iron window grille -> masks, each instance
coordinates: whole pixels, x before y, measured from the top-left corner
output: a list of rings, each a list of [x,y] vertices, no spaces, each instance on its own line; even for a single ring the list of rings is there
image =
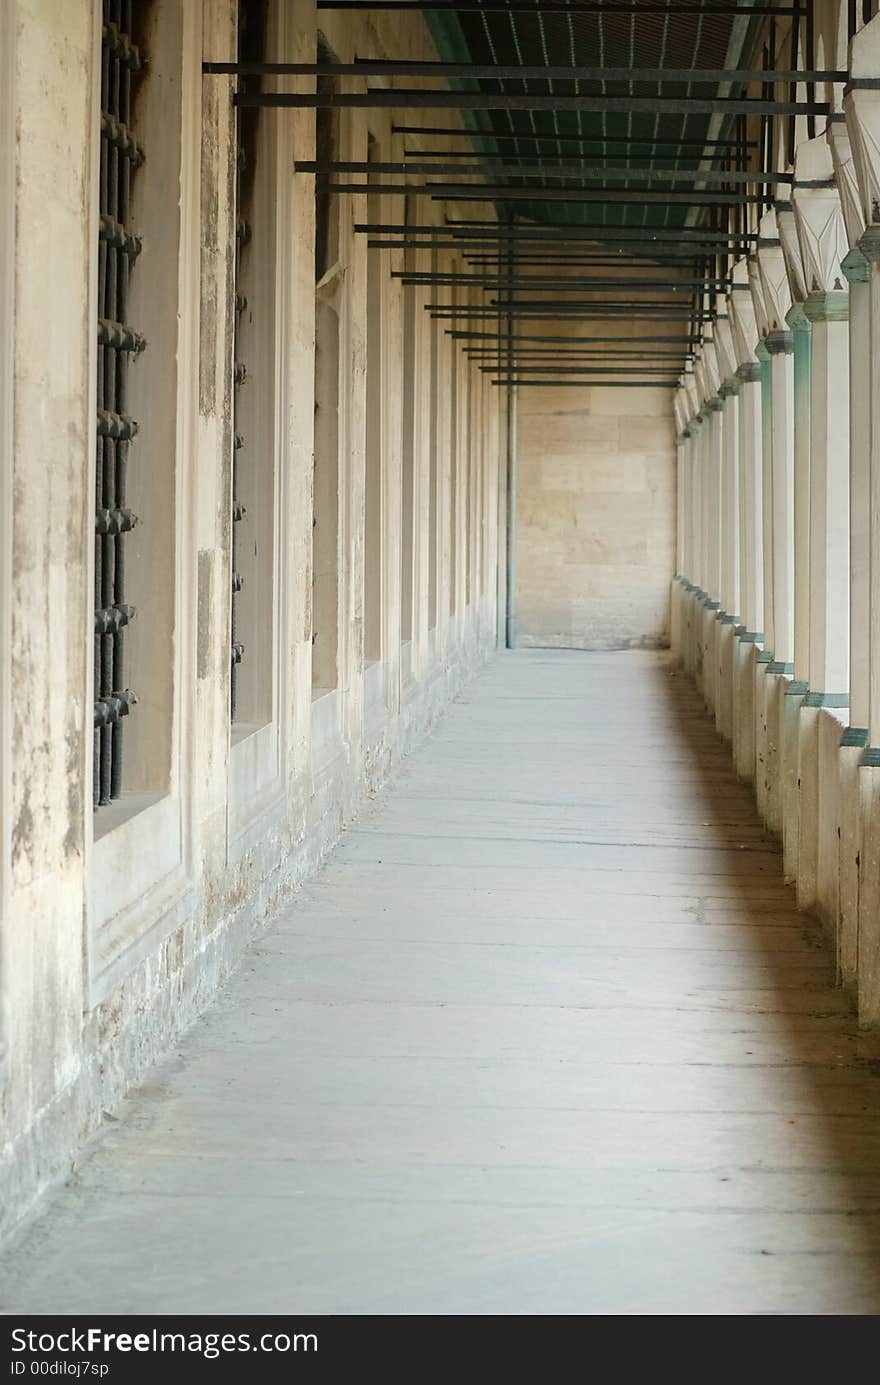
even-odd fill
[[[248,382],[248,365],[242,358],[242,323],[251,306],[245,292],[253,235],[251,218],[253,209],[259,110],[236,106],[236,232],[235,255],[235,319],[233,349],[233,439],[231,493],[231,603],[230,636],[231,641],[230,716],[234,723],[237,718],[237,669],[245,655],[245,646],[240,639],[240,618],[238,596],[244,585],[239,567],[240,544],[237,528],[248,513],[241,495],[241,454],[248,441],[241,431],[242,393]],[[267,8],[266,0],[241,0],[238,13],[238,63],[261,62],[265,59]],[[238,79],[239,92],[260,90],[261,78],[243,76]]]
[[[139,426],[127,411],[128,375],[131,360],[145,349],[145,339],[127,323],[130,274],[141,250],[141,240],[130,227],[131,185],[146,156],[132,127],[132,98],[143,71],[142,55],[132,40],[133,8],[143,0],[104,0],[102,42],[98,280],[97,445],[96,468],[94,665],[94,803],[97,808],[121,796],[123,772],[123,722],[136,699],[125,686],[125,633],[136,612],[125,600],[125,536],[138,521],[126,502],[128,459]]]

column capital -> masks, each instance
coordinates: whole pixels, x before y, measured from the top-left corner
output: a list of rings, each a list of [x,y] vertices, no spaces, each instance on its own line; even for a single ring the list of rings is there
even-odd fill
[[[759,362],[749,362],[738,367],[737,372],[738,379],[742,382],[760,382],[761,378],[761,366]]]
[[[718,391],[719,397],[723,400],[730,396],[735,396],[739,394],[740,390],[740,382],[735,376],[731,376],[723,381],[720,385]]]
[[[869,262],[880,262],[880,225],[867,227],[858,244],[858,248]]]
[[[786,323],[791,328],[793,333],[801,332],[809,334],[811,330],[811,321],[805,310],[805,303],[793,302],[786,315]]]
[[[848,291],[830,290],[823,292],[816,292],[809,294],[804,306],[804,311],[810,322],[831,321],[847,321],[849,317],[849,296]]]
[[[675,443],[678,447],[684,446],[691,436],[687,428],[676,436]]]
[[[870,276],[870,262],[858,246],[853,246],[841,262],[841,269],[850,283],[857,282],[867,282]]]
[[[793,337],[791,332],[776,330],[768,333],[764,343],[766,349],[770,356],[782,354],[792,354],[794,349]]]
[[[769,360],[769,352],[766,345],[766,339],[762,338],[757,343],[755,349],[755,355],[759,363],[759,371],[760,369],[760,364]]]
[[[704,407],[711,412],[718,412],[723,410],[724,402],[719,390],[719,394],[713,396],[705,402]]]

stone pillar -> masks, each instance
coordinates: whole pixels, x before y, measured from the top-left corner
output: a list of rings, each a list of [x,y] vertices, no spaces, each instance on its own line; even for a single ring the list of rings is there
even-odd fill
[[[670,590],[670,646],[679,663],[683,661],[684,603],[688,578],[687,529],[688,500],[687,489],[688,434],[687,429],[687,400],[685,390],[680,387],[674,398],[674,415],[676,427],[676,547],[675,570]]]
[[[761,406],[761,367],[754,355],[759,340],[756,315],[749,287],[748,264],[744,258],[733,266],[729,308],[736,376],[740,386],[738,416],[739,591],[737,604],[741,623],[735,628],[734,651],[735,680],[733,749],[736,771],[742,777],[753,782],[755,775],[755,663],[763,636],[763,572]]]
[[[699,678],[701,670],[702,603],[704,599],[702,561],[703,507],[702,503],[703,481],[703,421],[699,413],[694,413],[689,421],[688,430],[690,435],[689,454],[690,496],[690,535],[689,544],[692,556],[688,613],[688,671],[695,680]]]
[[[786,681],[780,708],[779,734],[781,751],[779,761],[782,801],[783,864],[785,881],[793,883],[798,879],[801,808],[801,712],[809,684],[810,620],[810,409],[811,325],[800,302],[795,302],[785,317],[791,330],[793,347],[793,448],[794,466],[793,489],[793,560],[794,564],[793,619],[794,636],[792,677]],[[791,257],[787,259],[791,276]]]
[[[773,540],[772,449],[772,389],[771,358],[764,338],[758,343],[755,353],[760,366],[761,414],[761,455],[763,606],[763,646],[757,657],[755,673],[756,796],[760,813],[767,821],[768,779],[768,732],[767,709],[769,670],[774,660],[775,624]]]
[[[853,37],[850,46],[850,78],[843,104],[856,175],[862,219],[867,227],[858,245],[870,265],[867,287],[869,298],[869,514],[868,653],[868,745],[862,755],[861,779],[862,836],[860,853],[857,958],[857,989],[860,1020],[870,1024],[880,1023],[880,90],[876,87],[880,68],[880,16],[876,16]]]
[[[848,707],[849,653],[849,305],[847,292],[833,291],[809,295],[804,309],[813,325],[811,382],[812,390],[810,468],[810,613],[809,706]]]
[[[820,844],[833,858],[828,867],[836,870],[839,853],[837,810],[839,782],[823,783],[820,748],[820,708],[848,707],[849,646],[849,522],[848,295],[839,291],[810,294],[804,307],[813,325],[811,385],[810,505],[810,615],[808,691],[803,703],[800,751],[801,806],[797,895],[799,907],[813,909],[817,902]]]
[[[722,405],[717,395],[717,366],[713,342],[704,342],[700,355],[695,363],[695,376],[700,397],[701,437],[701,497],[702,501],[701,566],[701,607],[698,612],[698,682],[708,707],[715,709],[716,701],[715,652],[715,616],[719,608],[720,566],[720,520],[719,503],[720,481],[721,425],[718,415]]]
[[[736,376],[737,365],[729,312],[721,311],[715,323],[715,348],[720,377],[717,394],[722,404],[720,416],[721,428],[720,508],[721,518],[719,609],[716,618],[716,664],[717,698],[715,710],[716,728],[723,737],[732,742],[734,735],[735,671],[734,650],[734,630],[738,623],[739,597],[739,397],[740,383]]]
[[[811,324],[801,303],[794,303],[786,319],[792,335],[794,392],[793,405],[794,504],[793,513],[794,530],[793,651],[793,683],[789,691],[795,695],[806,693],[809,679],[810,631],[810,453],[811,379]]]
[[[791,332],[778,330],[768,334],[765,345],[770,357],[771,393],[771,502],[773,519],[772,584],[773,662],[770,673],[792,675],[794,668],[794,398],[793,339]]]
[[[869,263],[858,247],[865,225],[846,116],[838,111],[829,120],[827,136],[850,249],[840,263],[849,285],[849,413],[850,417],[849,476],[850,510],[849,563],[849,724],[843,732],[838,753],[838,840],[836,892],[831,881],[827,893],[836,903],[838,976],[846,989],[855,990],[858,966],[859,872],[862,850],[862,789],[866,776],[860,772],[861,755],[868,743],[869,691],[868,625],[869,581],[869,410],[871,383],[869,320]],[[823,913],[823,871],[820,857],[818,888],[820,909]]]
[[[786,262],[779,237],[775,211],[770,210],[762,217],[759,227],[757,258],[767,323],[766,348],[770,357],[771,391],[770,443],[773,528],[772,560],[773,576],[773,660],[767,668],[765,764],[766,782],[765,820],[771,831],[783,833],[783,785],[785,778],[783,751],[784,699],[793,671],[794,649],[794,397],[793,338],[785,320],[792,303]]]
[[[715,713],[719,700],[717,644],[717,616],[721,609],[722,486],[723,418],[723,401],[716,393],[706,403],[707,418],[705,459],[708,497],[706,543],[706,593],[704,628],[704,693],[710,709]]]
[[[770,357],[771,391],[771,437],[770,441],[772,529],[772,593],[773,659],[767,669],[767,678],[776,680],[775,686],[768,683],[767,698],[765,766],[767,779],[766,819],[769,829],[782,834],[784,768],[782,754],[783,701],[794,667],[794,437],[793,420],[794,398],[793,343],[791,332],[776,330],[768,335],[765,345]]]
[[[800,718],[798,781],[800,792],[797,892],[800,907],[815,909],[819,898],[819,863],[822,858],[824,881],[822,898],[830,903],[827,921],[837,928],[836,891],[831,901],[831,877],[836,882],[839,864],[838,808],[839,794],[838,753],[842,730],[837,715],[820,715],[820,708],[846,708],[848,699],[849,495],[848,460],[848,295],[841,264],[848,247],[839,194],[833,181],[834,166],[827,136],[802,141],[796,152],[793,205],[805,281],[809,288],[803,311],[812,328],[809,402],[804,411],[810,422],[809,465],[809,566],[807,662],[795,672],[808,683]]]

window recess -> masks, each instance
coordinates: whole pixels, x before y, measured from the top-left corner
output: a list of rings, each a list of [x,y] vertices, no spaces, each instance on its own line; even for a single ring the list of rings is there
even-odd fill
[[[99,195],[96,508],[95,525],[94,704],[94,804],[97,808],[119,797],[123,786],[123,726],[137,698],[125,685],[125,632],[137,613],[125,598],[125,538],[137,523],[137,516],[127,504],[127,474],[139,425],[127,410],[130,363],[147,347],[144,337],[128,322],[129,283],[142,247],[130,224],[132,183],[145,161],[145,153],[132,126],[133,96],[143,74],[143,57],[132,39],[133,10],[144,7],[135,0],[105,0],[103,10]]]

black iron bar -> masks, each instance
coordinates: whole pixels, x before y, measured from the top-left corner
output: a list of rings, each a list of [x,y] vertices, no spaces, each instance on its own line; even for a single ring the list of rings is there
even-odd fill
[[[471,165],[406,162],[328,161],[296,160],[294,172],[311,174],[370,174],[421,175],[450,174],[458,176],[486,177],[490,175],[520,178],[543,178],[632,180],[642,178],[652,181],[716,182],[725,184],[766,182],[790,185],[794,183],[794,173],[750,171],[743,173],[721,169],[707,169],[602,168],[570,163],[552,166],[544,164],[475,163]]]
[[[405,161],[453,159],[464,160],[499,158],[515,158],[517,161],[562,158],[561,154],[547,152],[543,154],[540,150],[484,151],[471,149],[425,150],[404,149],[403,156]],[[664,162],[674,166],[679,165],[682,159],[695,159],[697,154],[667,153],[659,154],[651,150],[627,153],[619,151],[591,151],[583,153],[582,159],[597,163],[628,162],[650,158],[653,165]],[[532,138],[529,134],[518,138],[518,143],[529,142]],[[432,164],[433,172],[440,164]],[[655,169],[659,177],[663,170]],[[461,165],[455,164],[456,169],[460,171]],[[721,151],[720,157],[724,157],[725,151]],[[697,173],[697,168],[688,171]]]
[[[436,200],[469,201],[502,201],[521,200],[535,203],[549,201],[577,203],[630,203],[664,205],[733,205],[741,202],[759,204],[762,200],[759,194],[712,192],[696,192],[655,191],[637,188],[554,188],[511,186],[487,183],[483,184],[430,183],[422,184],[378,184],[329,182],[325,187],[328,192],[338,195],[361,195],[370,190],[382,195],[426,196]]]
[[[488,262],[505,259],[507,244],[518,245],[518,259],[523,263],[551,264],[555,263],[614,266],[618,265],[625,268],[650,267],[661,263],[665,265],[697,265],[702,259],[696,254],[687,258],[677,256],[660,244],[656,254],[621,252],[615,256],[608,246],[596,248],[606,257],[586,256],[573,245],[561,239],[556,243],[559,248],[553,248],[553,241],[504,242],[496,247],[489,238],[470,239],[466,238],[390,239],[370,238],[368,242],[368,249],[402,249],[407,248],[447,250],[461,253],[468,260],[482,259]],[[749,246],[726,240],[714,243],[742,254],[746,254]],[[583,239],[581,244],[592,243],[593,237]],[[527,254],[520,253],[523,247],[527,248]]]
[[[491,379],[490,383],[494,386],[513,387],[547,386],[557,388],[568,386],[575,386],[579,388],[599,387],[604,388],[676,388],[679,383],[678,377],[646,381],[624,381],[608,379],[589,382],[576,379],[533,379],[514,376]]]
[[[635,374],[668,376],[671,366],[651,367],[639,363],[632,366],[587,366],[553,365],[552,369],[555,374],[584,376],[609,375],[630,375]],[[517,365],[517,373],[522,375],[531,374],[548,374],[552,367],[542,366]],[[480,372],[486,374],[497,373],[499,365],[495,364],[477,366]]]
[[[630,96],[548,94],[396,88],[376,88],[361,92],[245,92],[234,95],[233,104],[244,107],[310,109],[318,108],[500,110],[535,110],[664,114],[785,114],[827,116],[831,110],[828,102],[793,102],[762,98],[716,97],[711,98]]]
[[[621,278],[562,277],[556,280],[549,275],[488,275],[465,272],[421,272],[405,271],[392,271],[391,277],[402,280],[404,284],[413,286],[464,283],[493,288],[501,288],[509,286],[531,292],[556,286],[569,291],[579,291],[583,289],[621,289]],[[692,278],[651,280],[647,279],[635,279],[630,286],[633,290],[677,290],[683,288],[705,288],[713,285],[728,286],[728,280],[710,280],[702,278]]]
[[[603,338],[572,338],[555,346],[518,346],[519,339],[514,337],[510,348],[507,343],[464,346],[465,353],[474,358],[490,357],[512,349],[521,359],[538,359],[549,357],[562,360],[574,358],[625,359],[639,359],[646,353],[640,339],[626,340],[618,345]],[[651,353],[652,358],[665,359],[681,359],[681,352],[673,347],[666,347],[662,349],[652,348]]]
[[[334,79],[345,77],[412,77],[418,79],[434,77],[483,81],[587,81],[661,84],[665,82],[695,84],[810,81],[846,83],[849,73],[844,70],[761,70],[739,69],[594,67],[577,65],[487,64],[363,58],[352,62],[247,62],[209,61],[203,62],[203,73],[212,75],[325,77]]]
[[[648,313],[643,305],[624,305],[618,309],[606,309],[604,305],[563,312],[558,307],[550,308],[533,305],[511,305],[473,308],[463,305],[452,307],[448,305],[426,309],[433,318],[449,320],[477,320],[492,319],[509,314],[525,319],[538,319],[552,321],[576,321],[583,320],[637,322],[673,320],[704,322],[715,321],[712,313],[694,314],[684,309],[664,309]]]
[[[671,268],[694,273],[697,269],[697,261],[658,256],[649,260],[623,261],[619,259],[599,259],[562,255],[537,255],[527,254],[517,256],[518,265],[528,268],[544,267],[556,271],[567,269],[609,269],[642,270]],[[485,273],[496,267],[500,268],[507,261],[504,253],[489,256],[469,253],[465,253],[462,258],[469,267],[481,269]],[[455,249],[447,245],[442,248]]]
[[[701,337],[695,333],[684,333],[677,335],[645,335],[640,333],[638,338],[604,338],[615,345],[628,343],[644,345],[667,344],[678,344],[685,346],[698,343]],[[514,343],[535,342],[547,344],[571,344],[579,340],[570,336],[561,336],[521,333],[514,338]],[[497,333],[479,330],[447,329],[447,334],[457,340],[486,340],[497,341]]]
[[[378,0],[368,3],[363,0],[317,0],[317,10],[372,10],[398,12],[430,12],[493,13],[542,16],[546,14],[579,15],[634,15],[642,18],[675,15],[691,16],[712,15],[720,16],[791,15],[804,12],[804,5],[789,4],[785,5],[735,3],[670,4],[644,3],[640,0],[614,0],[610,3],[603,3],[599,0],[548,0],[460,0],[435,0],[431,3],[424,0]]]
[[[481,131],[462,128],[399,125],[393,123],[391,132],[397,134],[436,135],[453,138],[482,139],[498,142],[565,144],[579,144],[667,146],[677,148],[693,148],[701,151],[706,149],[739,147],[739,140],[723,138],[707,138],[630,134],[624,135],[572,133],[511,132]],[[746,148],[758,148],[758,141],[747,141]]]
[[[543,244],[548,241],[558,244],[580,245],[585,241],[594,243],[601,238],[591,233],[597,231],[620,242],[671,241],[677,244],[701,244],[728,240],[727,236],[719,236],[718,232],[693,228],[616,226],[602,222],[580,223],[573,225],[551,225],[535,222],[519,222],[515,228],[499,222],[483,219],[459,219],[447,217],[443,225],[437,226],[402,223],[354,223],[353,230],[358,233],[393,234],[408,239],[414,236],[445,234],[456,237],[457,241],[505,240],[510,238]],[[739,239],[744,242],[758,240],[758,231],[743,233]]]

